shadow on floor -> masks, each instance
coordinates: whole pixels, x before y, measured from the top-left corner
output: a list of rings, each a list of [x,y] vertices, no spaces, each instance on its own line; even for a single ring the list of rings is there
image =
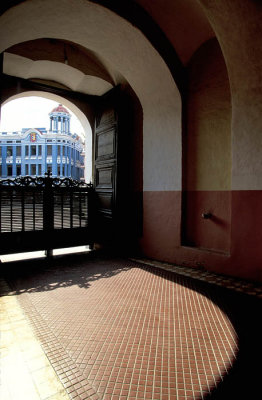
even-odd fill
[[[58,256],[48,259],[37,259],[22,260],[5,264],[1,264],[1,271],[3,275],[8,281],[14,291],[12,294],[18,295],[25,292],[29,293],[34,292],[50,291],[69,286],[76,285],[81,288],[89,288],[93,282],[102,278],[109,278],[129,268],[125,267],[120,267],[118,262],[113,269],[111,263],[110,268],[104,257],[96,257],[96,272],[92,268],[94,262],[92,254],[85,255],[79,254]],[[39,284],[34,284],[39,281]]]
[[[257,400],[262,398],[261,381],[261,371],[262,349],[261,299],[236,292],[204,282],[197,281],[191,278],[176,275],[176,282],[185,287],[191,288],[212,300],[229,318],[237,335],[239,348],[237,356],[231,369],[211,392],[200,398],[206,400],[223,400],[227,399],[234,400]],[[10,295],[54,290],[60,288],[76,285],[87,290],[93,282],[102,279],[106,279],[135,267],[143,268],[151,273],[169,280],[174,280],[174,273],[162,270],[156,267],[137,264],[126,260],[122,264],[120,259],[111,259],[108,263],[108,258],[103,256],[95,257],[91,255],[68,255],[55,258],[51,261],[41,260],[22,261],[1,266],[1,273],[11,286],[13,291]],[[170,396],[170,400],[176,400]]]

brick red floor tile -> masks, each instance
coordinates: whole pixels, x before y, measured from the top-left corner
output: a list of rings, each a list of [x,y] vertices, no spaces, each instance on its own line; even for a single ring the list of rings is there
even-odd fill
[[[71,264],[64,259],[58,261],[48,268],[44,266],[28,273],[22,273],[9,277],[9,282],[19,296],[20,302],[34,329],[51,363],[71,397],[76,399],[109,400],[139,399],[164,400],[205,399],[230,372],[236,362],[238,353],[238,335],[231,320],[224,309],[224,292],[208,284],[199,285],[197,281],[171,272],[125,260],[115,259],[90,259],[78,258],[78,262]]]

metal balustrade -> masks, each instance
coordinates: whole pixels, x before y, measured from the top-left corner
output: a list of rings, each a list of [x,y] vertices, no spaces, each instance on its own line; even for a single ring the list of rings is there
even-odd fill
[[[88,244],[92,244],[92,224],[93,204],[93,189],[92,184],[88,184],[76,181],[69,178],[52,178],[49,173],[44,177],[21,177],[14,179],[0,180],[0,254],[10,251],[13,252],[17,247],[21,251],[35,250],[40,248],[47,249],[73,245]]]

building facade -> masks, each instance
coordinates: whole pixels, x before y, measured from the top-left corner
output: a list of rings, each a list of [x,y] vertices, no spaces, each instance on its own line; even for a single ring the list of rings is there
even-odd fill
[[[84,145],[79,135],[70,133],[70,120],[71,116],[66,108],[60,104],[50,112],[50,129],[42,128],[24,128],[19,132],[0,132],[0,179],[15,178],[19,176],[42,176],[47,172],[51,172],[53,177],[70,177],[76,180],[80,180],[84,179],[84,157],[83,155]]]

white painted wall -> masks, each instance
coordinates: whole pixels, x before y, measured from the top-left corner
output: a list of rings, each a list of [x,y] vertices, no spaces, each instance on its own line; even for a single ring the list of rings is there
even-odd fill
[[[57,2],[50,0],[30,0],[12,8],[2,15],[0,19],[0,48],[1,52],[18,43],[39,38],[53,38],[69,40],[79,44],[101,55],[112,69],[124,76],[137,95],[142,105],[144,118],[143,138],[144,142],[143,178],[145,191],[158,191],[181,190],[181,102],[179,93],[171,74],[163,60],[142,33],[128,22],[107,9],[84,0],[78,0],[77,3],[70,0],[61,0]]]
[[[10,53],[5,52],[4,57],[3,72],[9,75],[26,79],[38,78],[55,81],[66,86],[70,89],[82,93],[90,95],[95,95],[99,96],[104,94],[108,91],[113,88],[112,84],[98,77],[85,74],[77,69],[62,63],[45,60],[34,61],[30,59]]]

